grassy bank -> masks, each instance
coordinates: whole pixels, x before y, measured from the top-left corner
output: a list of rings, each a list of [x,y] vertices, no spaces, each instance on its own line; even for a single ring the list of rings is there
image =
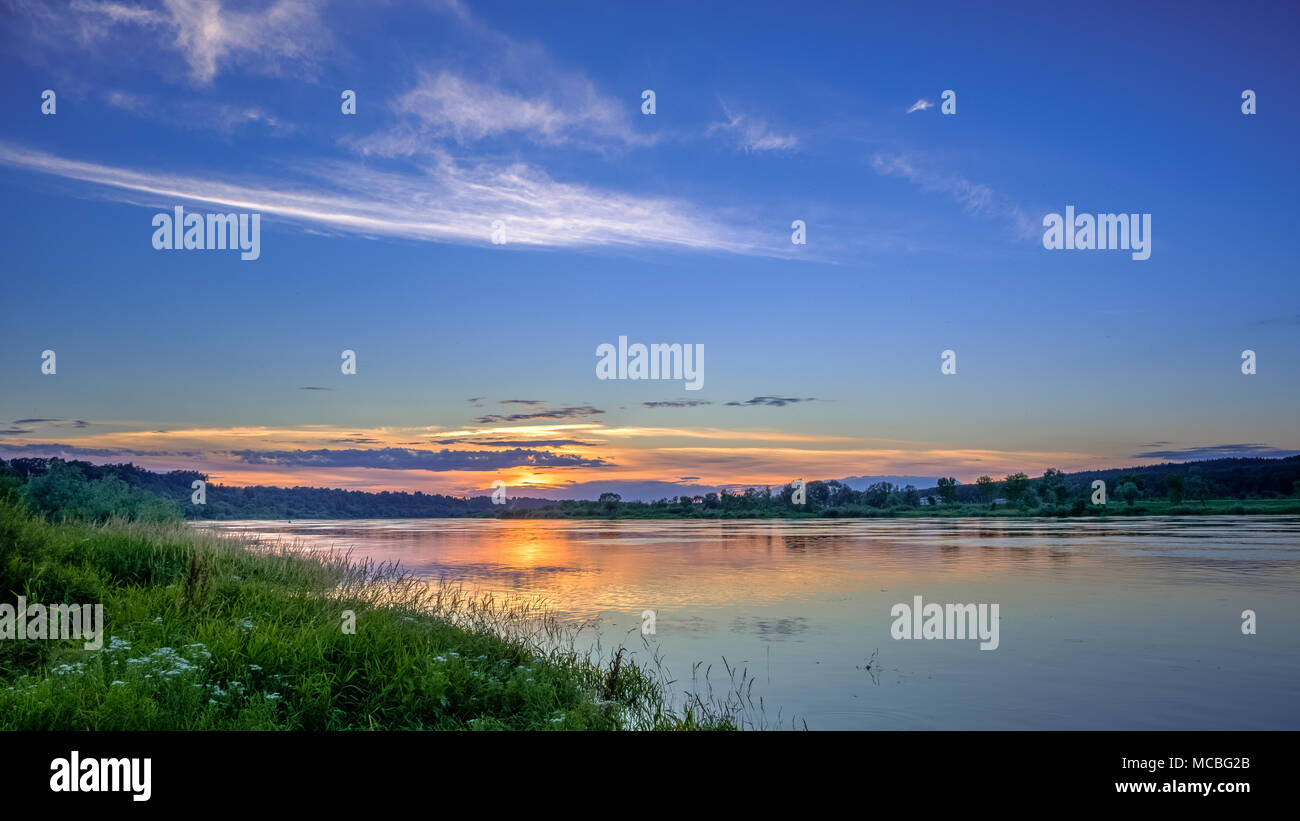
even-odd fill
[[[669,708],[668,684],[621,654],[608,660],[574,650],[573,633],[527,603],[470,596],[457,588],[433,588],[390,567],[357,564],[338,554],[312,556],[285,550],[261,549],[199,531],[180,521],[51,522],[30,514],[18,499],[0,497],[0,602],[104,604],[103,648],[87,651],[80,640],[0,639],[0,729],[180,730],[513,729],[521,730],[714,729],[733,725],[725,705],[697,699],[678,712]],[[355,613],[355,633],[345,632],[345,610]]]

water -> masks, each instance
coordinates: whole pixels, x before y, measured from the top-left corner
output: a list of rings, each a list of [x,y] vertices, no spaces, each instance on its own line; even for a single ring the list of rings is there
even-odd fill
[[[351,547],[358,557],[400,561],[407,570],[492,591],[544,597],[566,620],[599,620],[603,647],[626,643],[646,655],[640,639],[643,610],[656,611],[654,639],[680,689],[689,683],[694,662],[712,663],[714,684],[726,685],[722,659],[754,676],[753,699],[763,698],[767,722],[827,729],[1298,729],[1300,717],[1300,517],[1224,517],[1069,521],[986,520],[624,521],[371,520],[220,523],[219,528],[267,538],[296,540],[313,547]],[[978,640],[893,640],[890,609],[919,595],[927,602],[999,604],[999,647],[981,652]],[[1257,613],[1257,634],[1242,635],[1242,611]]]

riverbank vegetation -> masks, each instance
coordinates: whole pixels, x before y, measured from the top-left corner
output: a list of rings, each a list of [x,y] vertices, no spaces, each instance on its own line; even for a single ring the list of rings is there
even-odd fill
[[[606,657],[577,650],[580,628],[562,625],[535,602],[503,600],[417,579],[392,566],[356,563],[343,553],[318,553],[246,543],[195,528],[149,494],[126,493],[114,484],[76,489],[61,502],[11,481],[0,482],[0,602],[11,608],[0,612],[0,730],[369,730],[396,729],[499,730],[729,729],[741,725],[739,697],[684,696],[677,710],[661,671],[622,650]],[[103,604],[101,646],[87,650],[85,639],[23,639],[15,628],[20,597],[28,604]]]
[[[1003,518],[1141,516],[1266,515],[1300,515],[1300,498],[1262,499],[1208,499],[1190,503],[1174,503],[1168,500],[1153,500],[1140,502],[1112,501],[1103,506],[1075,500],[1068,506],[1022,503],[1013,505],[1001,500],[988,505],[959,503],[933,504],[838,505],[833,503],[776,504],[766,507],[727,507],[720,494],[715,504],[711,499],[668,500],[654,503],[608,501],[602,502],[561,502],[555,506],[525,511],[504,511],[501,518],[554,519],[779,519],[856,518],[934,518],[985,517]]]
[[[510,518],[869,518],[894,517],[1085,517],[1090,516],[1300,514],[1300,461],[1294,457],[1281,460],[1225,460],[1247,464],[1230,466],[1215,464],[1213,469],[1167,465],[1139,469],[1066,474],[1051,468],[1035,479],[1020,471],[997,480],[983,475],[973,484],[962,485],[952,476],[939,479],[936,487],[924,490],[880,480],[859,491],[839,480],[789,483],[780,488],[748,488],[646,502],[622,501],[618,494],[605,493],[597,501],[565,501],[534,509],[508,510],[500,515]]]
[[[193,483],[208,478],[194,471],[153,472],[131,465],[99,465],[53,458],[0,459],[0,485],[20,490],[33,510],[48,515],[72,515],[83,520],[102,521],[127,506],[140,512],[140,517],[155,520],[177,515],[203,520],[492,517],[509,518],[840,518],[988,516],[1056,517],[1126,515],[1300,514],[1300,456],[1281,458],[1232,458],[1069,473],[1049,469],[1034,478],[1020,471],[1000,478],[985,476],[965,485],[950,477],[941,478],[935,487],[898,486],[887,482],[808,481],[800,495],[794,481],[779,487],[749,487],[642,502],[622,500],[617,493],[605,493],[595,500],[551,501],[511,493],[506,504],[497,506],[488,496],[462,498],[417,492],[367,492],[320,488],[234,487],[207,485],[204,504],[191,503]],[[1105,483],[1104,504],[1099,504],[1095,482]]]

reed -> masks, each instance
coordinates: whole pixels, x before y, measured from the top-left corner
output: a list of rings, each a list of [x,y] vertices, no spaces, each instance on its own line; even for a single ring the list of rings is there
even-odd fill
[[[309,550],[294,544],[264,544],[209,532],[178,521],[51,522],[29,515],[19,502],[0,500],[0,601],[25,595],[28,602],[104,604],[104,646],[95,652],[72,640],[0,640],[0,730],[544,730],[733,729],[759,726],[742,698],[714,695],[711,687],[676,694],[653,648],[602,650],[591,624],[561,623],[542,601],[495,595],[418,577],[393,564],[358,560],[346,550]]]

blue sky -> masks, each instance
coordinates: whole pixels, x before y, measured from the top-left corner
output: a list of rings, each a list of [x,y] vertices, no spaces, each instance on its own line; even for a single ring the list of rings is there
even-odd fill
[[[974,476],[1142,463],[1212,453],[1280,454],[1300,451],[1300,300],[1295,251],[1297,12],[1280,7],[1097,4],[1067,13],[1038,6],[762,4],[714,10],[695,4],[511,4],[158,1],[49,4],[2,0],[0,174],[4,322],[0,327],[0,455],[55,454],[210,471],[217,480],[477,492],[499,477],[538,496],[676,482],[688,486],[884,474]],[[151,218],[178,205],[193,211],[261,213],[261,256],[153,249]],[[594,349],[623,335],[638,341],[704,345],[705,387],[687,393],[680,382],[596,380]],[[1152,214],[1152,255],[1043,249],[1042,217],[1065,210]],[[942,350],[957,351],[957,374],[939,374]],[[357,374],[340,373],[341,350],[357,351]],[[40,353],[56,350],[58,374],[42,375]],[[1257,351],[1258,373],[1240,373],[1242,350]],[[807,245],[789,242],[794,219],[807,222]],[[357,92],[357,114],[340,113],[342,90]],[[1257,93],[1258,114],[1241,113],[1242,90]],[[56,114],[41,114],[42,90],[57,92]],[[956,115],[940,113],[943,90],[956,91]],[[642,114],[642,90],[656,91],[656,113]],[[507,226],[504,246],[490,241],[495,219]]]

